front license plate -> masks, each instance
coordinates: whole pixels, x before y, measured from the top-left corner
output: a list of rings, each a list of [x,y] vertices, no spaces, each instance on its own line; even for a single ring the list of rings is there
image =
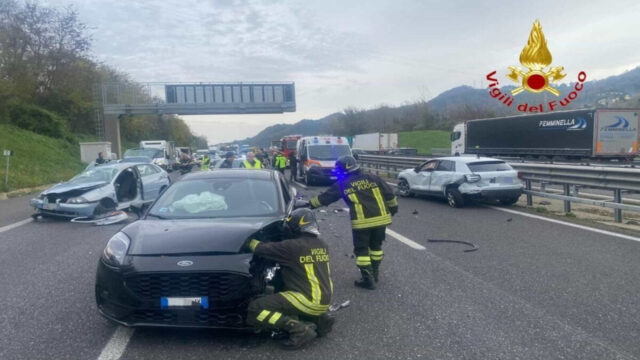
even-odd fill
[[[162,309],[177,308],[196,308],[207,309],[209,308],[208,297],[161,297],[161,305],[160,303]]]

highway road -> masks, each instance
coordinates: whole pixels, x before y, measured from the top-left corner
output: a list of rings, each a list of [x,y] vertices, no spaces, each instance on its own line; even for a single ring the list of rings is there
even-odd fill
[[[98,315],[94,304],[93,289],[96,264],[108,239],[121,228],[123,224],[98,227],[61,221],[19,222],[29,218],[28,197],[0,201],[0,339],[0,359],[296,359],[559,359],[640,359],[640,261],[640,239],[623,238],[508,212],[501,208],[474,205],[461,209],[450,209],[445,202],[420,198],[400,199],[400,211],[395,217],[384,247],[386,256],[379,288],[375,291],[356,289],[352,282],[357,276],[352,251],[348,217],[341,202],[317,212],[323,237],[330,243],[336,301],[351,300],[351,306],[337,312],[338,321],[332,333],[300,351],[289,352],[282,350],[266,336],[199,330],[153,329],[127,329],[112,324]],[[474,252],[463,252],[467,247],[459,244],[431,243],[427,239],[470,241],[480,248]],[[322,187],[304,188],[300,185],[300,193],[307,199],[321,191]]]

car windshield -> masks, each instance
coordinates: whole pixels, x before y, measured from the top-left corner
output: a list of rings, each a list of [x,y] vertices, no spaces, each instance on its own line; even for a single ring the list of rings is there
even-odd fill
[[[72,178],[68,183],[73,184],[85,184],[97,182],[103,182],[110,183],[114,177],[118,173],[118,169],[111,167],[94,167],[93,169],[87,170]]]
[[[154,149],[128,149],[124,154],[124,158],[135,157],[146,157],[151,159],[156,158],[162,158],[163,156],[162,150]]]
[[[351,155],[350,149],[348,145],[313,145],[308,147],[309,157],[310,159],[319,160],[336,160],[340,157],[346,155]]]
[[[138,162],[143,163],[147,163],[151,162],[151,158],[147,157],[137,156],[133,157],[128,157],[121,160],[121,162],[126,163],[136,163]]]
[[[245,178],[218,178],[216,179],[192,180],[178,182],[165,191],[149,211],[149,215],[161,218],[176,219],[203,218],[219,218],[242,217],[269,216],[275,215],[279,210],[278,191],[273,181]]]
[[[475,173],[482,172],[508,171],[513,169],[509,165],[502,161],[484,161],[482,162],[478,162],[468,163],[467,165],[471,171]]]
[[[232,163],[232,168],[241,168],[241,165],[243,161],[242,159],[234,159]],[[217,169],[221,168],[225,162],[225,160],[223,159],[216,161],[214,168]]]

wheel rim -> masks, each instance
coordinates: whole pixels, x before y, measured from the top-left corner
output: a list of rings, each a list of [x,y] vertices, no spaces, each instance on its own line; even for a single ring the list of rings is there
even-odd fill
[[[399,182],[398,186],[399,192],[400,190],[401,195],[405,196],[409,194],[409,187],[407,182],[405,181],[407,180],[403,180]]]
[[[450,206],[455,207],[456,203],[452,193],[450,192],[448,192],[447,195],[447,199]]]

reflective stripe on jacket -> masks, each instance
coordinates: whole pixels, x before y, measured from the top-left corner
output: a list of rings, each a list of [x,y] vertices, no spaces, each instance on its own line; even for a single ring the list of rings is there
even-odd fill
[[[396,213],[398,205],[397,199],[389,185],[377,176],[370,174],[355,173],[349,175],[346,179],[337,181],[333,186],[323,193],[311,199],[310,203],[313,208],[328,205],[342,198],[349,207],[352,229],[357,230],[385,226],[391,224],[391,213]]]

